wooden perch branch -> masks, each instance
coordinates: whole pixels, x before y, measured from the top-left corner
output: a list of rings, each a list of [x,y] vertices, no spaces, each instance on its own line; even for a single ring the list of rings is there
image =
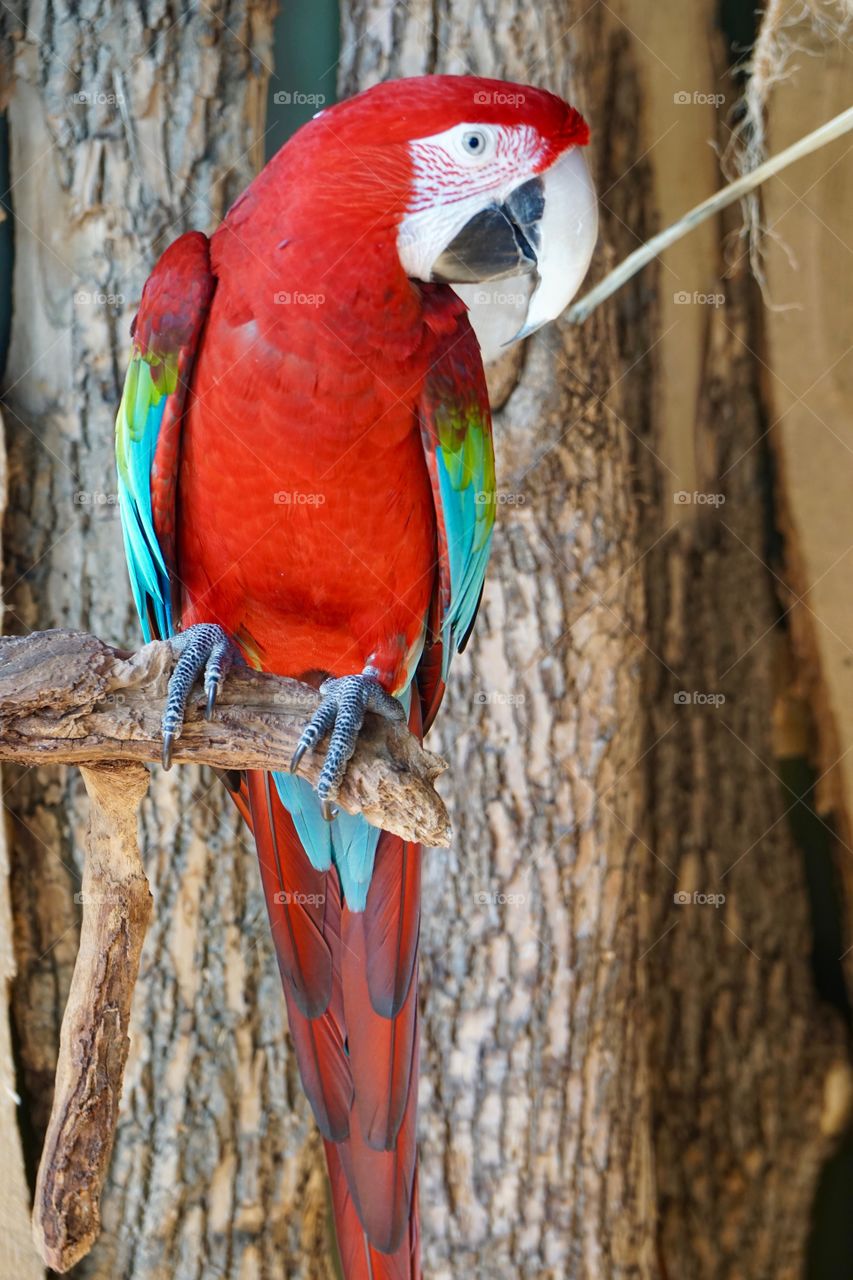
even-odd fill
[[[33,1213],[33,1237],[46,1265],[59,1272],[65,1271],[87,1253],[100,1232],[100,1199],[112,1150],[129,1043],[130,1012],[142,947],[151,916],[152,902],[137,843],[137,811],[148,786],[148,772],[138,763],[112,763],[81,768],[91,804],[90,827],[81,898],[83,910],[79,949],[62,1024],[53,1103],[37,1179]]]
[[[132,654],[116,650],[88,634],[57,630],[0,640],[0,759],[34,765],[50,763],[159,762],[161,753],[160,718],[175,657],[168,643],[155,642]],[[194,699],[180,738],[174,744],[173,761],[206,764],[222,769],[287,769],[301,729],[320,701],[316,690],[299,682],[243,668],[228,673],[212,722],[203,720],[201,690]],[[450,838],[449,818],[432,784],[446,766],[439,757],[423,748],[404,726],[369,714],[337,802],[342,808],[407,839],[433,846],[448,846]],[[299,774],[316,783],[322,763],[322,752],[308,753],[300,763]]]
[[[47,1266],[64,1273],[88,1252],[100,1232],[100,1199],[112,1150],[127,1054],[130,1012],[142,947],[151,915],[151,898],[137,842],[137,814],[149,782],[144,763],[161,759],[160,717],[175,656],[167,643],[156,642],[133,654],[115,650],[92,636],[65,630],[0,640],[0,759],[25,764],[78,763],[92,804],[82,894],[82,926],[79,950],[61,1032],[54,1100],[37,1180],[33,1219],[33,1237]],[[195,699],[173,753],[174,762],[193,761],[224,769],[287,769],[302,727],[320,700],[316,690],[295,681],[242,669],[228,673],[213,722],[203,720],[200,695]],[[362,812],[368,820],[407,839],[435,845],[448,845],[450,832],[446,809],[431,785],[445,766],[440,758],[425,750],[403,725],[369,715],[338,801],[349,812]],[[299,773],[315,782],[322,763],[322,752],[303,757]]]

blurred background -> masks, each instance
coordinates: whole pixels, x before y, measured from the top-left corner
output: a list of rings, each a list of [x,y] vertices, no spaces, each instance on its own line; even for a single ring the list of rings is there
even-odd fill
[[[578,328],[553,325],[490,367],[501,499],[492,566],[473,643],[456,667],[432,746],[452,762],[442,785],[454,816],[454,847],[427,855],[422,939],[421,1201],[427,1277],[836,1280],[853,1275],[850,994],[853,971],[853,591],[852,144],[849,135],[810,157],[669,250]],[[590,282],[715,189],[850,105],[853,62],[848,3],[729,0],[441,0],[314,0],[280,9],[270,0],[4,2],[1,7],[0,258],[4,630],[75,626],[127,647],[139,641],[123,560],[113,471],[112,424],[140,289],[158,254],[185,228],[212,229],[266,158],[320,106],[382,79],[428,72],[470,72],[543,85],[570,99],[587,117],[603,227]],[[99,1243],[72,1273],[77,1278],[323,1280],[336,1274],[320,1142],[297,1079],[253,852],[214,776],[186,767],[154,777],[142,814],[145,856],[156,904],[136,998],[132,1046]],[[26,1280],[44,1275],[29,1239],[29,1201],[51,1099],[59,1027],[77,948],[85,796],[77,771],[8,769],[0,950],[8,1015],[0,1018],[0,1276]]]

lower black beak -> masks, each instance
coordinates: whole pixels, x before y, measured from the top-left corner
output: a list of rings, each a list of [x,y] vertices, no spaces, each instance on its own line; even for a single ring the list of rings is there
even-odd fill
[[[518,188],[500,205],[491,205],[477,213],[454,238],[433,264],[431,276],[434,281],[445,283],[474,283],[497,280],[535,272],[537,267],[537,251],[539,240],[539,226],[544,210],[544,185],[539,177],[530,180]]]

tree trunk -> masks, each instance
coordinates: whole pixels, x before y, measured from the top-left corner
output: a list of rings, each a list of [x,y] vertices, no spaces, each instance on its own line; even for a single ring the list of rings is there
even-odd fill
[[[766,388],[759,358],[767,318],[744,265],[723,282],[723,242],[735,215],[686,239],[577,330],[555,325],[493,369],[500,501],[494,556],[473,642],[455,669],[431,747],[452,760],[442,789],[452,809],[454,846],[426,855],[422,955],[421,1195],[425,1273],[431,1278],[788,1280],[801,1274],[817,1176],[848,1116],[852,1072],[839,1018],[815,994],[803,853],[792,837],[774,752],[792,734],[789,689],[799,661],[780,622]],[[258,163],[272,14],[268,4],[217,0],[190,13],[93,3],[76,12],[23,6],[13,42],[15,79],[10,108],[16,229],[15,324],[7,378],[10,507],[6,528],[7,629],[70,625],[122,644],[135,638],[114,500],[111,435],[130,318],[155,253],[189,224],[211,228]],[[321,1147],[297,1080],[253,853],[212,774],[185,767],[154,776],[142,823],[155,907],[138,985],[124,1098],[98,1245],[73,1273],[83,1278],[332,1277]],[[540,4],[354,0],[343,5],[342,92],[396,75],[464,70],[542,84],[566,95],[590,118],[603,224],[594,277],[720,182],[710,138],[726,143],[725,105],[711,102],[727,62],[710,0],[683,7],[622,0],[590,8],[580,0]],[[59,1025],[76,949],[85,794],[75,770],[7,771],[16,961],[12,1008],[30,1175],[49,1111]]]
[[[156,255],[188,225],[212,229],[261,163],[274,5],[263,0],[213,0],[197,7],[92,3],[75,8],[23,5],[11,36],[14,77],[9,107],[15,228],[14,332],[7,370],[6,423],[11,484],[6,551],[7,629],[68,625],[128,646],[140,635],[130,601],[115,499],[112,430],[129,345],[128,326]],[[328,1275],[328,1244],[319,1142],[298,1084],[253,851],[220,784],[210,772],[184,767],[167,775],[155,769],[141,824],[155,907],[138,984],[123,1104],[98,1245],[73,1273],[81,1278]],[[78,940],[81,858],[88,808],[77,769],[6,770],[5,785],[13,819],[12,878],[17,971],[12,1002],[29,1169],[32,1176],[50,1106],[59,1028]]]
[[[848,918],[844,958],[849,982],[853,974],[851,942],[853,891],[853,759],[847,749],[853,739],[853,603],[849,587],[849,523],[836,517],[848,509],[853,451],[853,361],[849,342],[853,313],[848,271],[839,270],[839,261],[849,263],[848,214],[853,198],[853,169],[848,158],[849,145],[842,140],[770,183],[765,198],[766,222],[774,237],[768,247],[767,274],[769,294],[776,307],[768,313],[764,355],[770,376],[767,394],[768,439],[776,469],[776,496],[786,547],[779,569],[787,587],[783,597],[797,658],[792,695],[810,722],[819,781],[818,809],[839,831],[839,867],[845,882]],[[837,39],[822,48],[805,21],[787,32],[789,40],[822,56],[800,59],[796,84],[784,80],[773,90],[769,130],[774,152],[842,110],[848,104],[853,58],[850,42]],[[791,252],[798,270],[791,274]]]
[[[505,1277],[793,1277],[801,1274],[820,1164],[847,1121],[851,1074],[840,1022],[814,995],[804,864],[785,817],[796,802],[775,776],[773,725],[783,719],[789,666],[768,548],[774,534],[760,346],[761,300],[743,265],[724,282],[722,244],[734,215],[685,239],[577,332],[558,326],[532,339],[514,377],[503,371],[496,427],[501,506],[492,565],[468,663],[458,664],[439,723],[437,739],[452,760],[454,850],[430,857],[422,948],[427,1017],[422,1155],[426,1271],[436,1279],[469,1273]],[[498,4],[486,21],[478,4],[410,5],[387,21],[382,4],[357,0],[346,9],[345,91],[391,76],[443,70],[534,80],[566,95],[588,115],[604,225],[594,276],[720,185],[711,139],[727,142],[726,103],[715,103],[729,56],[715,27],[716,5],[654,6],[627,0],[608,6]]]
[[[21,1280],[37,1280],[43,1272],[33,1251],[28,1225],[29,1191],[26,1182],[16,1103],[15,1071],[8,1009],[11,984],[15,971],[6,815],[4,811],[0,825],[0,990],[3,1005],[0,1015],[0,1147],[4,1152],[4,1175],[0,1189],[0,1238],[3,1242],[0,1268]],[[5,514],[7,497],[7,473],[4,435],[0,435],[0,512]],[[2,546],[0,542],[0,564],[2,564]],[[3,607],[0,600],[0,622]]]

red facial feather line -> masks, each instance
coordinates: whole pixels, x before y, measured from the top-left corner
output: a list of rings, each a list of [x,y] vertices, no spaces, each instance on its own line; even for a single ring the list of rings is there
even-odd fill
[[[448,203],[481,195],[513,183],[519,172],[535,169],[545,150],[542,138],[534,128],[526,125],[496,128],[497,141],[494,156],[479,169],[454,158],[441,143],[433,141],[414,142],[412,146],[415,175],[414,189],[408,211],[416,212],[433,204],[438,197]]]

